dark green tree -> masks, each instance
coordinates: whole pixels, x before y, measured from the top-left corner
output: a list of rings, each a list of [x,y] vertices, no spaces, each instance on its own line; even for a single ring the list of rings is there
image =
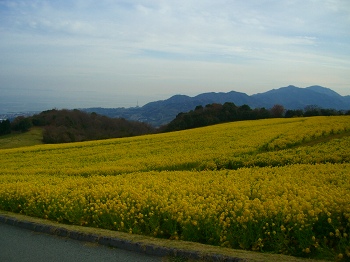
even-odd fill
[[[0,135],[4,135],[12,133],[11,132],[11,124],[9,120],[7,119],[5,120],[0,120]]]
[[[285,109],[282,105],[278,104],[276,104],[271,108],[270,112],[271,110],[271,116],[274,118],[279,118],[283,117],[285,113]]]
[[[305,117],[314,116],[320,116],[321,114],[321,108],[316,105],[309,105],[305,107],[304,111],[304,115]]]
[[[293,110],[289,109],[291,110],[286,110],[285,116],[286,118],[297,117],[302,117],[304,114],[303,110],[299,109]]]
[[[11,124],[11,129],[15,131],[25,132],[29,130],[33,125],[31,119],[27,117],[22,116],[18,116],[20,117],[15,118],[13,122]]]

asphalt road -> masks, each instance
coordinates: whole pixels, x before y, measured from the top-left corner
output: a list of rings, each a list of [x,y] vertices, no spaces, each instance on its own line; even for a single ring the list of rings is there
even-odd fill
[[[3,262],[35,262],[39,262],[43,261],[48,262],[53,262],[57,261],[61,262],[72,261],[77,262],[84,261],[96,261],[139,262],[161,262],[163,258],[150,256],[143,254],[104,246],[92,243],[86,242],[40,233],[10,225],[0,223],[0,261]]]

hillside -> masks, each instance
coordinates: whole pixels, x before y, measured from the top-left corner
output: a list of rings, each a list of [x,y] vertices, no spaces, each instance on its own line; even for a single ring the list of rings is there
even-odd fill
[[[275,148],[279,150],[308,143],[313,140],[322,139],[343,133],[347,135],[350,130],[350,116],[333,116],[331,117],[316,117],[267,119],[235,122],[176,132],[165,133],[117,139],[113,139],[56,145],[44,145],[26,149],[25,157],[31,157],[30,152],[34,151],[33,157],[51,158],[44,152],[53,150],[65,157],[60,160],[56,159],[57,165],[64,164],[79,173],[79,169],[89,167],[94,172],[104,168],[111,168],[117,172],[132,172],[138,170],[146,171],[157,170],[177,170],[192,169],[203,170],[207,164],[211,165],[213,161],[219,165],[230,165],[232,159],[249,158],[248,164],[258,155],[267,153],[262,148]],[[84,162],[81,167],[80,162],[67,156],[76,154],[81,159],[88,158],[95,159],[92,163]],[[43,168],[52,169],[50,162],[38,161],[37,165]],[[26,162],[25,158],[21,158],[13,162],[12,168],[19,162]],[[1,159],[8,159],[6,155],[3,150]],[[103,161],[94,161],[104,154]],[[325,155],[331,160],[335,155]],[[114,162],[112,166],[105,164],[110,161]],[[117,154],[119,159],[114,159]],[[306,162],[309,160],[298,159]]]
[[[0,209],[69,224],[101,228],[168,239],[190,241],[236,249],[277,253],[303,257],[335,260],[347,255],[350,209],[350,151],[350,116],[324,117],[256,120],[236,122],[176,132],[124,138],[55,145],[44,145],[0,150]]]
[[[29,117],[20,116],[11,121],[8,120],[0,121],[0,134],[2,133],[7,134],[15,132],[15,134],[7,135],[9,139],[14,138],[16,134],[24,138],[25,134],[17,134],[28,132],[32,126],[41,129],[40,133],[42,134],[41,141],[45,143],[62,143],[86,141],[112,138],[136,136],[145,134],[154,133],[155,129],[148,124],[140,122],[127,120],[122,118],[111,118],[94,113],[89,113],[78,110],[58,110],[55,109],[51,110],[47,110]]]
[[[31,128],[28,132],[20,133],[9,134],[4,136],[0,136],[0,149],[6,149],[11,148],[24,147],[43,144],[42,139],[42,128],[38,127],[33,127],[35,128]]]
[[[82,109],[88,112],[95,112],[112,117],[122,117],[126,119],[141,121],[146,122],[156,127],[167,124],[175,118],[178,113],[191,111],[198,105],[204,106],[215,103],[222,104],[229,102],[233,103],[237,106],[241,106],[245,104],[252,108],[263,108],[270,109],[276,104],[281,104],[288,110],[304,109],[307,106],[315,106],[326,109],[345,110],[350,110],[350,96],[342,96],[338,94],[331,89],[319,86],[312,86],[305,88],[301,88],[290,85],[289,86],[271,90],[263,93],[255,94],[250,96],[244,93],[232,91],[227,93],[205,93],[192,97],[184,95],[177,95],[173,96],[168,99],[159,101],[151,102],[142,107],[126,108],[92,108]]]
[[[320,116],[327,116],[350,115],[350,110],[345,112],[332,109],[324,109],[313,106],[308,106],[303,110],[286,110],[282,105],[276,104],[271,109],[259,108],[252,109],[247,105],[237,106],[233,103],[227,102],[223,104],[212,103],[214,104],[208,104],[204,107],[202,106],[198,106],[193,110],[186,113],[179,113],[173,121],[157,129],[161,132],[168,132],[200,127],[229,122],[273,118],[282,118]]]
[[[193,110],[186,113],[179,113],[174,120],[173,120],[168,124],[158,129],[161,131],[168,132],[212,125],[221,123],[237,121],[249,120],[264,119],[274,117],[283,117],[283,108],[281,107],[280,113],[275,115],[271,111],[264,109],[251,109],[248,105],[237,106],[233,103],[227,102],[223,104],[208,104],[204,107],[202,106],[198,106]]]
[[[190,241],[230,248],[334,260],[348,255],[349,238],[350,182],[350,116],[323,117],[259,120],[235,122],[183,131],[115,139],[55,145],[44,145],[0,150],[0,210],[15,212],[69,224],[101,228],[168,239]]]
[[[309,105],[314,105],[318,106],[322,108],[330,108],[340,110],[350,109],[350,101],[345,97],[341,96],[335,92],[330,89],[318,86],[313,86],[305,88],[300,88],[293,86],[285,87],[271,90],[267,92],[253,95],[252,97],[259,101],[257,105],[260,107],[271,107],[271,105],[278,103],[284,105],[285,108],[290,109],[302,109]]]

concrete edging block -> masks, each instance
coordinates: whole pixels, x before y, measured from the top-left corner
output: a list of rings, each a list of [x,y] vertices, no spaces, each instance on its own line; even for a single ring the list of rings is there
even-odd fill
[[[233,262],[248,261],[245,259],[225,256],[218,254],[202,254],[199,252],[174,248],[159,246],[152,244],[148,244],[137,242],[133,242],[129,240],[116,238],[90,233],[81,232],[74,230],[70,230],[59,226],[47,225],[29,221],[21,220],[4,215],[0,215],[0,223],[21,227],[21,228],[47,234],[70,238],[75,240],[88,242],[99,243],[97,244],[113,247],[139,253],[143,253],[149,255],[161,257],[170,256],[181,257],[189,259],[204,259],[204,261],[216,261]]]

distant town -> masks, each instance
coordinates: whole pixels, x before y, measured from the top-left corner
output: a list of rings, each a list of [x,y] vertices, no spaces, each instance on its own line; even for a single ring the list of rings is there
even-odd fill
[[[28,111],[24,112],[11,112],[3,114],[0,114],[0,121],[6,120],[9,119],[10,121],[14,119],[19,116],[24,116],[26,117],[31,116],[35,114],[40,113],[40,111]]]

